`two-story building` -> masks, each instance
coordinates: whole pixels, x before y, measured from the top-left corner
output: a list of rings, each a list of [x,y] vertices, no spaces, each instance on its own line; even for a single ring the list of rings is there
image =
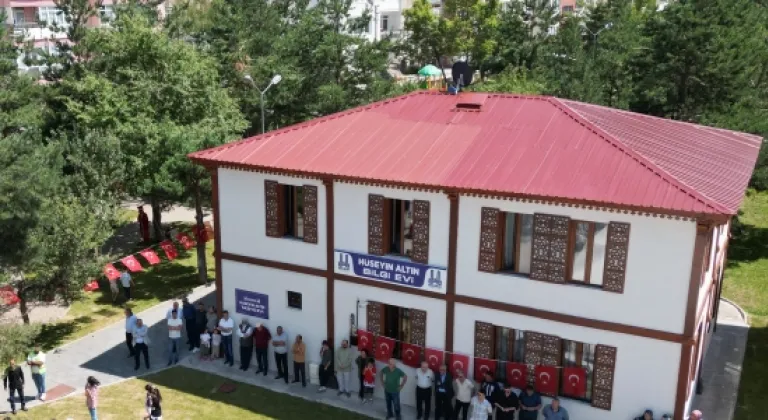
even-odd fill
[[[413,359],[402,350],[416,345],[422,359],[438,355],[453,369],[463,367],[471,378],[481,369],[492,370],[499,379],[522,387],[528,382],[549,395],[558,395],[574,419],[617,420],[634,418],[648,408],[682,419],[689,404],[716,313],[731,220],[743,198],[762,140],[755,136],[658,118],[556,98],[497,94],[448,95],[435,92],[416,92],[192,154],[191,159],[211,169],[214,189],[217,299],[221,308],[274,328],[281,324],[291,335],[302,334],[312,363],[317,363],[321,341],[374,336],[375,344],[395,342],[394,357]],[[400,396],[407,405],[415,402],[414,384],[411,379]],[[412,379],[414,368],[401,366]]]

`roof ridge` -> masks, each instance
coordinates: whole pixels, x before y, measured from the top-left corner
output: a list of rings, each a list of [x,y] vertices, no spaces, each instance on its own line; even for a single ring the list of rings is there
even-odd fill
[[[698,191],[671,174],[647,157],[636,151],[616,137],[611,135],[597,126],[576,110],[572,108],[562,99],[556,97],[548,96],[548,101],[564,113],[578,122],[582,124],[590,130],[644,167],[681,192],[709,207],[717,211],[730,214],[731,210]]]

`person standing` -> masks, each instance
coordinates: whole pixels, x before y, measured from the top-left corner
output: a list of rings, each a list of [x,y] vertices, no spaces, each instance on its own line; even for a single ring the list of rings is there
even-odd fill
[[[699,410],[693,410],[690,415],[690,420],[703,420],[703,413]]]
[[[231,367],[234,363],[233,358],[233,334],[235,326],[233,319],[229,317],[229,313],[225,310],[222,314],[222,318],[219,322],[219,327],[222,337],[222,345],[225,358],[225,364],[227,364]]]
[[[516,412],[519,406],[519,401],[517,396],[513,390],[511,385],[506,385],[503,391],[498,394],[495,399],[496,416],[496,420],[514,420]]]
[[[196,342],[198,350],[199,352],[201,344],[200,338],[202,334],[208,330],[206,327],[207,319],[207,315],[204,304],[202,302],[198,302],[195,312],[195,330],[197,333],[197,337]]]
[[[519,420],[538,420],[538,412],[541,408],[542,402],[540,395],[534,390],[533,386],[528,385],[523,393],[521,393],[519,397],[520,403],[520,407]]]
[[[454,385],[456,400],[456,405],[454,411],[454,420],[459,419],[459,413],[462,412],[462,419],[467,420],[468,418],[469,410],[474,391],[474,385],[472,381],[465,377],[462,370],[456,370],[457,379],[454,381]]]
[[[254,345],[258,368],[256,374],[262,373],[265,377],[268,373],[268,349],[269,343],[272,337],[270,332],[262,323],[258,323],[254,332],[253,333]]]
[[[196,352],[199,351],[199,345],[198,341],[199,337],[199,333],[196,328],[196,311],[194,306],[189,302],[188,298],[184,297],[182,303],[182,311],[184,324],[186,329],[187,337],[188,351]]]
[[[339,389],[338,394],[340,397],[344,393],[348,398],[352,396],[349,389],[351,378],[352,367],[355,359],[354,351],[349,347],[349,343],[347,339],[341,341],[341,347],[336,352],[335,368]]]
[[[218,322],[219,320],[214,306],[210,306],[206,315],[206,330],[212,331],[218,327]]]
[[[138,370],[140,366],[140,354],[143,354],[146,368],[149,369],[150,367],[148,349],[149,340],[148,337],[148,327],[144,325],[142,319],[136,319],[136,325],[133,331],[134,350],[135,370]]]
[[[109,280],[110,289],[112,297],[112,303],[115,304],[119,295],[119,287],[117,283],[117,279],[113,280]]]
[[[126,271],[123,271],[120,275],[120,281],[123,288],[124,293],[126,301],[131,301],[131,286],[135,285],[130,274]]]
[[[124,312],[125,314],[125,336],[126,344],[129,350],[129,354],[128,358],[134,357],[133,335],[133,331],[136,325],[136,321],[137,319],[130,308],[126,307]]]
[[[470,407],[470,413],[469,420],[487,420],[492,414],[493,408],[489,401],[485,397],[484,392],[480,390],[471,398]]]
[[[443,364],[439,367],[439,371],[435,378],[435,420],[452,420],[452,400],[454,395],[453,382],[451,375],[447,371],[447,366]]]
[[[246,319],[243,319],[237,331],[240,344],[240,370],[246,371],[249,367],[253,352],[253,330]]]
[[[496,396],[502,389],[498,382],[494,378],[493,372],[484,372],[484,382],[480,386],[481,391],[482,389],[484,395],[484,399],[488,401],[491,406],[492,411],[495,406],[494,404]],[[493,420],[493,414],[490,414],[488,420]]]
[[[158,387],[152,386],[150,394],[150,420],[162,420],[162,407],[161,409],[162,398]]]
[[[43,353],[40,345],[35,345],[34,351],[29,354],[27,358],[27,363],[31,369],[32,377],[38,393],[38,397],[41,401],[45,401],[46,397],[46,386],[45,382],[46,378],[46,368],[45,363],[46,357],[45,353]]]
[[[172,307],[169,309],[168,310],[166,314],[166,319],[170,319],[172,311],[176,310],[174,311],[180,312],[179,308],[179,304],[176,300],[172,303]],[[181,314],[180,313],[179,318],[181,318]]]
[[[168,362],[168,366],[178,363],[180,349],[181,333],[183,322],[178,316],[180,314],[175,310],[171,310],[171,318],[167,320],[169,339],[169,345],[168,349],[169,355]]]
[[[364,372],[370,361],[375,367],[375,359],[369,356],[367,349],[361,349],[355,361],[357,366],[359,377],[359,397],[362,403],[365,399]]]
[[[545,406],[542,412],[544,419],[549,420],[569,420],[569,416],[567,410],[560,406],[559,398],[554,397],[549,405]]]
[[[85,390],[86,404],[90,414],[91,420],[98,420],[97,410],[98,402],[98,396],[100,383],[94,376],[89,376],[85,386]]]
[[[381,381],[384,385],[385,397],[385,401],[387,409],[387,419],[394,418],[401,420],[400,392],[407,381],[407,375],[396,366],[396,359],[390,358],[387,366],[381,370]]]
[[[139,226],[139,232],[144,243],[150,243],[149,224],[148,215],[144,212],[143,206],[138,206],[138,211],[137,222]]]
[[[9,391],[9,396],[8,400],[10,404],[12,414],[16,415],[16,411],[14,399],[14,394],[18,395],[21,405],[21,410],[26,411],[24,392],[25,379],[24,376],[23,371],[19,365],[17,365],[15,360],[11,359],[8,366],[5,370],[3,377],[3,382],[4,390]]]
[[[289,339],[287,333],[285,333],[282,327],[278,326],[276,330],[276,335],[273,339],[272,342],[278,374],[276,375],[275,379],[284,379],[285,383],[288,384],[288,374],[287,355]]]
[[[319,377],[320,385],[317,392],[322,392],[326,391],[327,387],[326,387],[331,374],[332,354],[329,344],[327,340],[323,340],[320,353],[321,361],[319,368]]]
[[[429,418],[431,410],[432,388],[434,380],[434,374],[426,361],[422,361],[420,367],[416,372],[416,394],[417,416],[417,420],[422,420],[422,414],[425,420]]]
[[[301,335],[297,335],[294,343],[292,347],[292,351],[294,370],[294,377],[293,384],[301,381],[302,387],[306,387],[306,379],[305,362],[306,346]],[[298,380],[300,376],[301,380]]]

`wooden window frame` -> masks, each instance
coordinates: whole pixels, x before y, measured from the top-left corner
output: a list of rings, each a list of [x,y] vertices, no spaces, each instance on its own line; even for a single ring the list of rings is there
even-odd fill
[[[318,243],[317,237],[318,199],[317,187],[312,185],[303,185],[283,184],[270,180],[265,180],[265,200],[266,236],[277,238],[288,238],[316,244]],[[303,230],[301,236],[298,236],[299,206],[299,190],[302,194],[302,210],[301,215],[303,223]],[[293,219],[291,229],[287,225],[288,221],[286,215],[288,205],[292,206],[290,210]],[[286,190],[289,191],[290,197],[286,196]]]
[[[591,222],[583,220],[570,219],[569,224],[569,236],[566,278],[567,283],[582,285],[591,285],[590,281],[592,265],[594,254],[594,245],[596,226],[597,222]],[[577,226],[581,223],[587,223],[588,229],[586,247],[586,258],[584,280],[574,280],[573,275]],[[593,285],[598,287],[601,285]]]

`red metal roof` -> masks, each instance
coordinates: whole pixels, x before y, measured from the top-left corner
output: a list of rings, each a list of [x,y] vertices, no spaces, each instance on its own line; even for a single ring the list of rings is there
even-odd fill
[[[562,199],[626,207],[689,213],[735,214],[742,200],[762,139],[756,136],[646,116],[557,98],[498,94],[486,95],[479,110],[456,107],[461,97],[422,91],[335,114],[189,155],[198,162],[269,169],[312,175],[454,189],[474,192],[509,193],[538,198]]]

